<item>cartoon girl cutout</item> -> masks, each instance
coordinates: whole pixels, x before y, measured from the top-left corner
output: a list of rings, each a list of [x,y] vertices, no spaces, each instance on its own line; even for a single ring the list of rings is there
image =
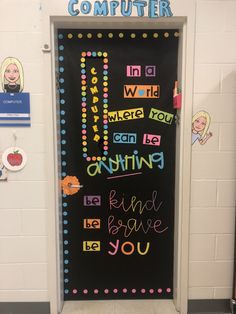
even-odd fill
[[[212,132],[207,133],[210,125],[210,114],[205,111],[199,111],[193,116],[192,121],[192,145],[198,140],[201,145],[204,145],[209,139],[213,135]]]
[[[23,91],[24,85],[24,80],[23,69],[22,65],[19,60],[13,57],[7,57],[3,62],[1,66],[1,76],[2,88],[4,92],[9,93],[18,93]]]

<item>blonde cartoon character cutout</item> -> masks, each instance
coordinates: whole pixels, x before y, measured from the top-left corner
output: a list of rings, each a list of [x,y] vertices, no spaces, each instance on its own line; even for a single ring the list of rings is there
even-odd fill
[[[192,146],[197,140],[202,145],[204,145],[209,139],[213,135],[212,132],[207,133],[210,125],[210,114],[205,111],[199,111],[193,116],[192,121]]]
[[[24,80],[23,69],[22,65],[19,60],[13,57],[7,57],[3,62],[1,66],[1,78],[2,88],[4,92],[9,93],[18,93],[23,91],[24,85]]]

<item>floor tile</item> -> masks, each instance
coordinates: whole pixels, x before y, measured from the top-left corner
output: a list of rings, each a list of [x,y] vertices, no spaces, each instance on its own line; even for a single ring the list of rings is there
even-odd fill
[[[117,301],[69,301],[65,302],[62,314],[179,314],[175,309],[173,302],[170,300],[127,300],[123,301],[119,300]]]

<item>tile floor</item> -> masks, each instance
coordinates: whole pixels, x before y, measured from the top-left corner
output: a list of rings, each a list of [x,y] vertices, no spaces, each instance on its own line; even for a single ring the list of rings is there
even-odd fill
[[[130,300],[126,301],[122,301],[75,301],[65,302],[62,314],[179,314],[176,310],[172,301],[170,300],[138,300],[132,301]]]

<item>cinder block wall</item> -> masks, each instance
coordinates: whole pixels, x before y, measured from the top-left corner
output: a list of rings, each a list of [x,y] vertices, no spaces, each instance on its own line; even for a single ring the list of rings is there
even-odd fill
[[[209,130],[214,134],[205,145],[194,143],[192,158],[192,173],[190,229],[189,297],[195,299],[230,298],[232,293],[234,246],[234,224],[235,218],[236,180],[236,20],[235,16],[236,8],[236,1],[197,1],[196,25],[194,93],[193,113],[204,110],[210,113],[212,123]]]
[[[0,301],[48,301],[47,270],[47,218],[46,195],[51,192],[46,190],[46,184],[47,176],[45,170],[45,106],[43,100],[43,76],[42,69],[43,55],[41,49],[42,25],[42,10],[40,0],[0,0],[0,64],[6,57],[14,56],[22,62],[25,74],[25,92],[30,92],[32,125],[30,128],[0,128],[0,152],[14,144],[13,134],[15,130],[17,137],[16,145],[24,149],[28,156],[28,163],[22,171],[15,173],[9,173],[8,182],[0,182]]]
[[[195,143],[193,147],[192,168],[190,240],[189,297],[193,299],[230,298],[232,285],[234,225],[236,189],[236,67],[236,0],[202,1],[197,0],[194,93],[193,113],[204,109],[210,113],[212,120],[210,128],[214,136],[203,146]],[[48,179],[45,169],[45,137],[46,109],[43,100],[43,57],[41,49],[42,29],[42,9],[41,0],[0,0],[0,63],[5,57],[14,56],[21,60],[25,73],[25,91],[31,93],[32,127],[23,129],[0,128],[0,152],[14,144],[13,131],[16,131],[18,145],[26,151],[29,159],[26,168],[18,173],[9,173],[9,182],[0,182],[0,301],[49,301],[47,278],[51,276],[48,271],[47,242],[47,217],[46,198],[51,193],[47,189],[46,183]],[[182,0],[176,0],[180,5]]]

